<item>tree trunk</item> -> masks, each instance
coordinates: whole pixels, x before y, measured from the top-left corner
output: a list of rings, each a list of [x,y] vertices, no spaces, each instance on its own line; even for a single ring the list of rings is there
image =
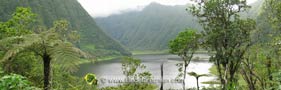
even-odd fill
[[[44,90],[50,90],[50,81],[49,83],[50,77],[50,67],[51,69],[50,65],[51,57],[49,55],[45,54],[43,56],[44,72]]]
[[[250,84],[249,86],[249,90],[256,90],[255,87],[255,85],[254,84]]]
[[[184,72],[183,85],[183,90],[185,90],[185,85],[186,73],[187,65],[187,61],[185,59],[184,64]]]
[[[160,90],[164,90],[163,87],[163,62],[161,65],[161,85]]]
[[[199,90],[199,77],[196,77],[197,85],[197,90]]]
[[[222,70],[222,67],[219,65],[222,63],[218,62],[221,60],[215,59],[215,63],[217,71],[219,75],[220,83],[221,81],[221,86],[222,90],[225,90],[226,89],[226,85],[225,80],[223,77],[223,74],[221,70]]]

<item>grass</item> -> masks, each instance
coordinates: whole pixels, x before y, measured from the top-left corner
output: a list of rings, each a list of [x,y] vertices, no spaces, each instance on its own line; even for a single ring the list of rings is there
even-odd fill
[[[110,56],[106,57],[98,58],[97,61],[103,61],[112,60],[123,57],[124,56]]]
[[[209,69],[210,73],[217,76],[219,75],[217,71],[217,69],[215,65],[214,65],[210,68]]]
[[[145,50],[143,51],[131,51],[133,55],[141,55],[154,54],[168,54],[169,53],[168,50],[154,50],[156,51],[150,50]]]
[[[156,51],[150,50],[146,50],[142,51],[131,51],[133,55],[141,55],[156,54],[154,55],[159,54],[169,54],[169,50],[154,50]],[[112,60],[123,57],[124,56],[107,56],[105,57],[97,58],[97,60],[93,60],[81,59],[79,62],[79,64],[91,63],[92,62],[103,61]],[[198,54],[207,54],[208,52],[204,50],[199,50],[195,52]],[[95,49],[94,48],[89,46],[89,48]],[[215,70],[214,72],[216,72]]]
[[[152,51],[154,50],[145,50],[143,51],[131,51],[133,55],[141,55],[154,54],[170,54],[169,51],[170,50],[158,50]],[[194,53],[199,54],[208,54],[211,53],[205,50],[199,50]],[[213,53],[215,52],[210,52]]]
[[[101,61],[113,60],[119,58],[124,57],[122,56],[108,56],[106,57],[98,58],[95,60],[84,59],[80,59],[79,64],[91,63]]]

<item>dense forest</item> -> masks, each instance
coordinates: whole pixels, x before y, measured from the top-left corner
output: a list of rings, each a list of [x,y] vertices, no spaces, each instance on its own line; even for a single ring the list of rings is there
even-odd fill
[[[131,12],[127,12],[123,14],[113,15],[106,18],[97,18],[98,24],[96,24],[94,19],[90,16],[76,0],[31,0],[27,1],[19,0],[0,0],[0,63],[0,90],[160,90],[172,90],[176,89],[189,90],[281,90],[281,63],[280,59],[281,41],[281,0],[259,0],[249,6],[245,0],[196,0],[191,4],[184,6],[166,6],[155,3],[151,3],[141,11]],[[166,61],[159,59],[151,58],[143,56],[148,61],[143,61],[130,53],[126,48],[130,50],[157,50],[168,49],[170,54],[167,55],[172,57],[164,57]],[[125,82],[117,81],[118,85],[104,86],[105,81],[97,74],[106,70],[110,73],[119,70]],[[104,68],[99,68],[101,72],[88,72],[81,77],[75,74],[78,70],[88,69],[92,70],[98,68],[79,68],[86,64],[95,65],[99,64],[108,66]],[[176,74],[174,83],[180,84],[175,88],[166,88],[164,77],[166,77],[164,72],[169,73]],[[198,63],[207,63],[211,65],[208,71],[204,74],[191,71],[190,67],[193,63],[200,69],[204,68],[206,64],[201,65]],[[187,87],[189,81],[188,76],[195,78],[196,87]],[[125,56],[121,58],[108,60],[98,60],[103,57],[111,57],[114,56]],[[216,77],[208,81],[198,83],[203,77]],[[108,33],[113,36],[107,36],[98,26],[99,25]],[[153,67],[153,71],[148,71],[153,65],[158,65],[159,70]],[[118,39],[125,47],[110,37]],[[209,56],[203,58],[199,56],[203,54]],[[208,84],[203,87],[198,84]],[[198,52],[198,50],[204,50],[205,52]],[[156,56],[156,54],[152,54],[149,56]],[[168,64],[173,61],[177,63]],[[118,67],[108,67],[114,65]],[[157,76],[153,76],[155,71]],[[155,77],[160,77],[158,81]],[[154,79],[158,82],[153,83]],[[161,55],[155,58],[162,57]],[[176,69],[171,67],[176,66]]]
[[[147,6],[141,11],[131,11],[120,14],[114,15],[108,17],[102,18],[96,18],[97,24],[110,35],[120,41],[123,45],[127,47],[131,50],[159,50],[168,49],[168,41],[175,37],[178,33],[186,28],[190,28],[201,29],[199,24],[197,23],[195,18],[185,10],[186,6],[167,6],[159,4],[154,2]]]
[[[186,12],[186,7],[192,6],[191,4],[183,5],[169,6],[163,5],[153,2],[140,11],[127,11],[123,13],[109,16],[110,17],[101,17],[95,18],[99,26],[107,33],[114,38],[121,42],[124,46],[128,47],[130,51],[138,50],[136,51],[149,50],[164,50],[168,49],[168,42],[174,38],[178,33],[188,28],[192,28],[197,30],[202,31],[202,27],[199,24],[196,18],[192,16],[190,12]],[[252,8],[246,12],[243,12],[241,16],[246,17],[256,18],[260,9],[262,2],[262,0],[251,4]]]

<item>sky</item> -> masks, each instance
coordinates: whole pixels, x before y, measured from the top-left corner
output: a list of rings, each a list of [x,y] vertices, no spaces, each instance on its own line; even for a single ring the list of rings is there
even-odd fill
[[[105,17],[109,16],[113,14],[119,14],[125,11],[136,10],[141,10],[146,6],[153,2],[155,2],[159,3],[163,5],[168,5],[172,6],[177,5],[186,5],[187,3],[191,3],[191,1],[189,0],[78,0],[80,3],[86,10],[91,16],[96,17]],[[248,3],[252,3],[256,1],[257,0],[247,0]]]

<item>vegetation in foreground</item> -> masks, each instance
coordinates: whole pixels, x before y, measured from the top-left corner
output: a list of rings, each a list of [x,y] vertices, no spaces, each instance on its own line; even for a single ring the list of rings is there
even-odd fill
[[[205,48],[211,52],[214,52],[209,61],[215,64],[216,75],[219,79],[208,83],[219,83],[219,87],[197,87],[202,89],[243,90],[277,90],[281,89],[280,52],[280,46],[281,4],[281,0],[266,0],[257,21],[249,18],[244,19],[240,17],[239,13],[245,11],[249,8],[245,1],[235,0],[197,0],[194,6],[188,8],[188,11],[198,18],[204,30],[200,33],[190,30],[180,33],[176,39],[171,41],[170,46],[171,53],[179,55],[183,58],[183,64],[178,64],[181,75],[184,78],[188,72],[185,68],[187,67],[195,50],[200,47]],[[0,77],[0,89],[17,90],[19,89],[30,90],[42,89],[47,90],[54,89],[59,90],[64,89],[93,90],[97,89],[110,90],[152,90],[159,89],[154,84],[138,81],[152,79],[150,72],[145,71],[145,66],[137,59],[125,57],[122,62],[122,70],[127,79],[135,82],[127,83],[114,87],[97,88],[96,78],[93,74],[86,75],[86,79],[79,78],[72,75],[72,72],[75,72],[80,59],[88,55],[74,45],[79,38],[75,31],[68,29],[68,22],[65,20],[59,20],[55,22],[51,28],[45,28],[45,26],[33,26],[32,22],[36,21],[36,14],[32,13],[30,8],[19,7],[9,20],[5,22],[0,22],[0,56],[1,60]],[[188,73],[196,78],[206,75],[198,75],[195,73],[190,72]],[[187,89],[183,83],[183,89]]]

